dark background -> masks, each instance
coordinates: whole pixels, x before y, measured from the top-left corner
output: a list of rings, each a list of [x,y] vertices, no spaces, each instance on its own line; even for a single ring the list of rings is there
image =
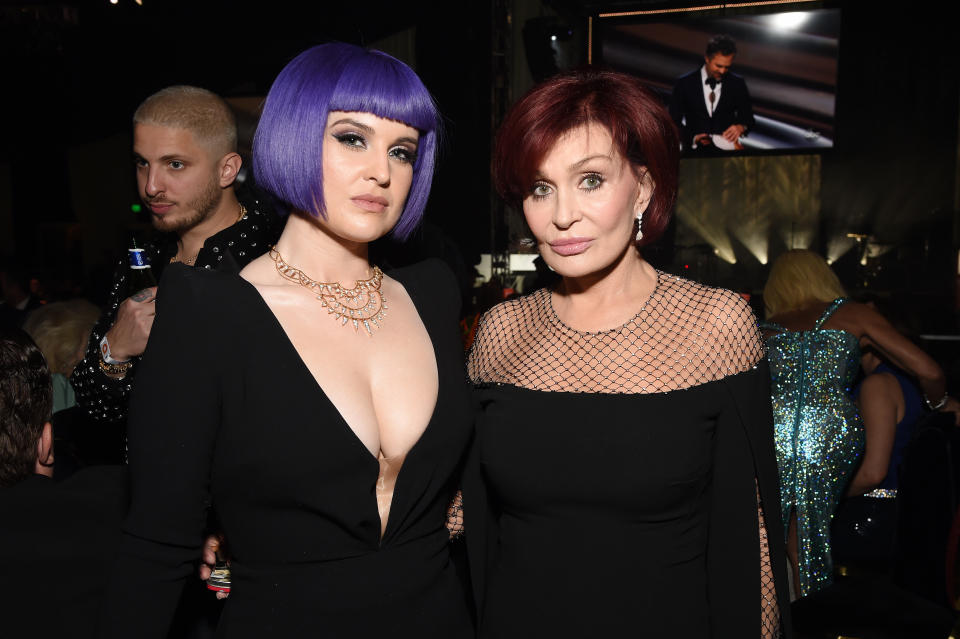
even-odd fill
[[[136,105],[153,91],[173,83],[198,84],[230,98],[261,98],[282,66],[306,46],[333,39],[369,45],[410,28],[415,28],[414,63],[447,119],[447,136],[427,216],[429,241],[455,248],[469,266],[483,253],[508,251],[524,233],[515,213],[501,208],[489,191],[490,135],[504,108],[537,78],[586,59],[587,17],[601,11],[677,7],[683,3],[505,2],[408,2],[307,3],[227,1],[147,0],[139,7],[132,0],[0,3],[0,57],[3,61],[0,150],[0,234],[10,227],[13,236],[0,239],[0,252],[13,252],[28,262],[70,273],[83,283],[122,246],[127,228],[145,223],[128,209],[136,200],[129,148],[129,119]],[[877,2],[830,3],[843,9],[838,88],[836,148],[821,153],[819,230],[811,248],[823,251],[830,234],[856,232],[872,237],[887,250],[863,267],[853,250],[834,265],[846,285],[898,296],[905,307],[918,309],[924,332],[956,332],[955,293],[957,275],[956,190],[960,77],[953,26],[929,3],[901,4],[896,11],[881,10]],[[732,266],[686,274],[754,294],[762,288],[767,267]],[[673,270],[669,232],[660,248],[660,265]],[[550,50],[549,34],[562,33],[559,53]]]
[[[427,218],[433,226],[455,237],[470,264],[490,242],[472,220],[487,228],[489,213],[489,48],[490,16],[482,6],[470,11],[471,19],[455,18],[446,2],[365,2],[309,3],[173,0],[144,0],[143,6],[124,0],[113,6],[106,0],[73,2],[5,3],[0,6],[0,55],[4,98],[0,102],[0,208],[6,198],[12,210],[13,238],[0,243],[0,252],[13,250],[22,260],[50,269],[90,271],[106,259],[110,248],[123,248],[129,227],[143,226],[147,218],[132,215],[129,206],[137,201],[130,144],[130,119],[135,108],[147,95],[170,84],[192,84],[208,88],[227,98],[251,98],[255,104],[265,95],[278,71],[303,48],[331,40],[369,44],[406,29],[415,28],[416,69],[434,95],[447,121],[441,160]],[[5,184],[2,175],[7,168],[11,180]]]

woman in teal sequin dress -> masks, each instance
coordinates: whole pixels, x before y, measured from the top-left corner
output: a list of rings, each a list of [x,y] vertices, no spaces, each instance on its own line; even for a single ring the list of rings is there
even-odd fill
[[[858,372],[861,346],[872,345],[915,376],[933,406],[946,396],[944,374],[934,360],[895,330],[881,315],[866,305],[847,301],[842,285],[821,256],[806,250],[793,250],[781,255],[774,264],[763,294],[768,320],[764,325],[771,371],[776,450],[781,482],[781,506],[797,597],[807,595],[832,584],[833,568],[830,553],[830,521],[860,458],[864,447],[864,430],[849,390]]]

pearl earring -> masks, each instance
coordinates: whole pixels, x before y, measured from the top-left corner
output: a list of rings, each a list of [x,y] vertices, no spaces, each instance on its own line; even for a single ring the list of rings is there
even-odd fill
[[[642,226],[642,222],[643,212],[642,210],[637,213],[637,232],[635,238],[636,241],[640,241],[643,237]]]

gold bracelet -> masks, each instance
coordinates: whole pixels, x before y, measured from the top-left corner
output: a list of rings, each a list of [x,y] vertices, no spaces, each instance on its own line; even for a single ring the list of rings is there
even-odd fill
[[[116,364],[112,364],[105,362],[101,355],[99,362],[99,366],[102,372],[111,375],[118,375],[125,376],[131,367],[133,362],[129,361],[123,362]]]

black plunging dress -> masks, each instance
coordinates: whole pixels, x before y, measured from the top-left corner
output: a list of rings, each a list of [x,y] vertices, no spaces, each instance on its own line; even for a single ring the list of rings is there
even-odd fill
[[[220,621],[217,637],[436,637],[445,639],[473,637],[471,616],[461,580],[449,558],[445,511],[456,491],[462,456],[472,432],[472,414],[457,323],[459,293],[451,272],[435,259],[390,273],[409,293],[432,341],[439,374],[438,400],[428,427],[406,457],[396,482],[388,523],[382,539],[375,490],[380,465],[332,405],[255,288],[237,275],[170,266],[160,286],[157,314],[132,400],[128,440],[133,502],[125,524],[122,553],[105,610],[104,635],[114,637],[163,637],[183,583],[199,557],[208,508],[212,503],[230,545],[233,587]],[[317,321],[330,321],[318,304]]]
[[[476,438],[464,486],[465,523],[480,617],[479,633],[482,638],[571,637],[705,637],[740,639],[778,636],[787,623],[787,596],[767,366],[756,322],[746,303],[733,293],[660,273],[655,291],[633,319],[613,330],[588,333],[569,328],[556,316],[547,289],[500,305],[484,315],[467,365],[480,405]]]

